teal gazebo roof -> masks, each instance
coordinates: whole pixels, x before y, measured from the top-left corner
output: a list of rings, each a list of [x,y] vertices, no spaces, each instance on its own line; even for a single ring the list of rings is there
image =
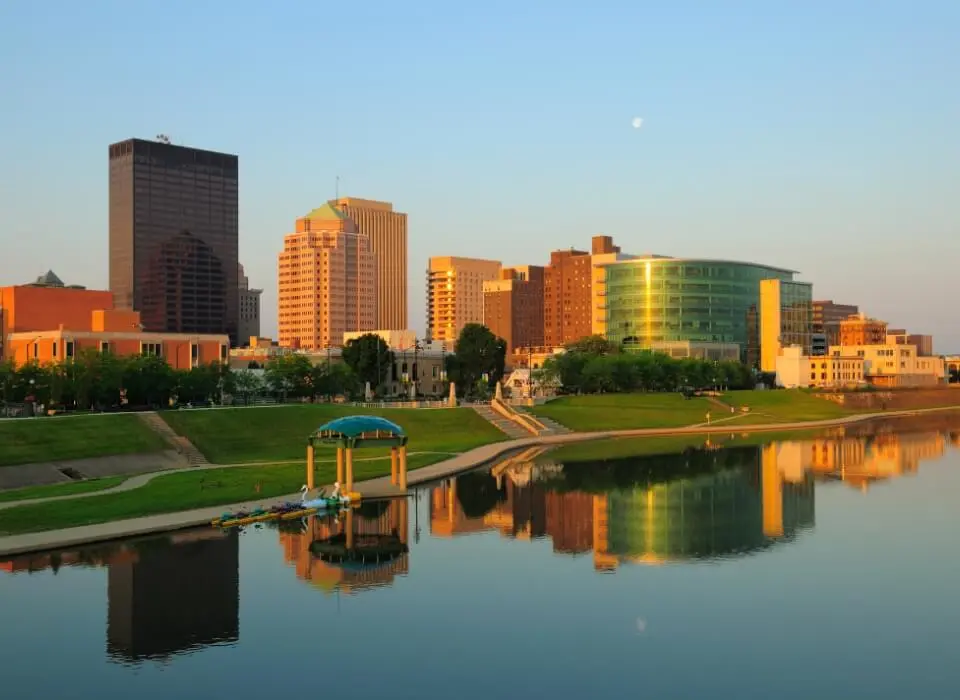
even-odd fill
[[[376,443],[382,445],[405,445],[407,441],[407,436],[404,430],[399,425],[379,416],[369,415],[356,415],[338,418],[319,427],[313,437],[317,437],[326,442],[337,442],[348,443],[352,446],[356,446],[363,442]]]

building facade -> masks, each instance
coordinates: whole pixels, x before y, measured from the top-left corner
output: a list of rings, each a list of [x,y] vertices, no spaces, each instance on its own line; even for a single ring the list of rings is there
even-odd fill
[[[777,358],[785,347],[798,345],[806,356],[812,353],[812,287],[811,283],[774,279],[768,279],[760,281],[760,370],[766,372],[777,372]]]
[[[109,145],[109,277],[115,308],[139,311],[146,330],[153,332],[227,334],[235,345],[238,341],[238,156],[140,139],[132,139]]]
[[[483,322],[496,336],[506,340],[508,358],[516,348],[542,346],[544,342],[544,268],[536,266],[521,266],[501,269],[500,279],[483,282],[483,299],[484,307]]]
[[[911,345],[916,347],[918,356],[933,356],[933,335],[911,334],[903,329],[888,329],[886,341],[888,343]]]
[[[808,387],[829,388],[852,388],[865,384],[865,358],[848,352],[844,354],[813,356],[807,354],[801,346],[785,347],[776,358],[777,385],[786,388],[804,388]]]
[[[285,236],[284,249],[278,257],[278,339],[281,346],[313,350],[341,346],[346,332],[373,330],[376,326],[376,276],[375,257],[370,248],[370,239],[358,233],[354,222],[336,207],[328,203],[296,221],[296,232]]]
[[[484,322],[484,300],[483,283],[499,279],[502,264],[498,261],[446,256],[429,258],[427,273],[427,341],[455,344],[465,324]]]
[[[830,347],[830,356],[856,356],[864,359],[864,380],[871,385],[880,388],[911,387],[922,387],[935,386],[947,383],[948,373],[944,358],[931,356],[927,357],[919,355],[916,346],[887,342],[880,344],[868,344],[848,346]]]
[[[394,211],[392,203],[348,197],[330,202],[356,222],[357,232],[370,238],[370,247],[376,259],[377,313],[375,328],[407,329],[408,317],[407,267],[408,214]]]
[[[607,339],[628,349],[650,349],[657,343],[676,342],[738,344],[742,361],[758,367],[760,359],[760,281],[770,278],[793,283],[795,271],[751,263],[714,260],[644,257],[602,264],[606,278],[606,294],[602,305],[606,317]]]
[[[862,313],[858,313],[843,320],[839,323],[840,346],[886,345],[887,326],[886,322],[871,318]]]
[[[620,252],[620,248],[614,245],[611,236],[593,236],[590,252],[574,249],[553,251],[544,275],[544,344],[553,347],[563,346],[593,334],[595,323],[595,284],[598,285],[597,295],[606,282],[606,278],[601,282],[595,283],[594,259],[613,260]]]
[[[0,359],[11,360],[17,368],[28,363],[44,364],[69,362],[84,352],[110,353],[118,356],[151,355],[162,357],[175,369],[186,369],[204,364],[228,361],[229,337],[224,334],[155,333],[144,331],[139,312],[113,309],[113,296],[111,292],[60,287],[21,286],[0,288],[0,305],[2,309],[3,339]]]
[[[848,317],[859,313],[858,305],[838,304],[830,300],[813,300],[812,305],[812,329],[814,333],[826,335],[826,341],[828,345],[839,345],[839,336],[840,322]]]
[[[250,338],[260,337],[260,308],[262,289],[255,289],[250,287],[248,277],[245,275],[243,265],[238,265],[239,318],[238,335],[241,343],[248,342]]]

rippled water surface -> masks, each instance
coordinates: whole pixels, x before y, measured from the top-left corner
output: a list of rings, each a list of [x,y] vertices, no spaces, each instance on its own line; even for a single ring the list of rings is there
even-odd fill
[[[677,443],[603,442],[515,459],[423,489],[407,502],[372,503],[338,520],[320,519],[223,533],[210,529],[0,562],[0,644],[5,698],[246,698],[312,696],[419,698],[570,697],[745,698],[960,698],[957,590],[960,583],[960,425],[901,423],[765,444],[741,435],[664,456],[641,453],[683,447]]]

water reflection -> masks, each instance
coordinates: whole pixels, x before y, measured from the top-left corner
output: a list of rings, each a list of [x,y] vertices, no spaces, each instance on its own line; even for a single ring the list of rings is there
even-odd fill
[[[397,575],[406,575],[409,570],[408,538],[410,505],[405,498],[388,501],[367,503],[356,509],[350,509],[336,518],[328,516],[310,516],[292,525],[281,525],[279,537],[286,563],[295,566],[296,576],[326,593],[338,591],[351,594],[367,589],[391,585]]]
[[[678,454],[571,460],[560,463],[530,453],[505,460],[488,471],[468,473],[445,481],[430,493],[430,533],[436,537],[451,537],[495,530],[512,539],[551,538],[554,552],[575,555],[591,552],[597,571],[613,571],[622,563],[654,564],[682,560],[707,560],[751,554],[794,539],[815,524],[815,481],[841,481],[864,491],[871,483],[917,472],[921,461],[942,458],[948,442],[960,446],[960,432],[948,429],[956,424],[956,415],[940,421],[947,427],[914,432],[893,432],[917,427],[910,419],[835,429],[818,438],[776,442],[765,445],[720,446],[710,440]]]
[[[149,659],[163,659],[211,645],[230,644],[239,641],[239,551],[238,532],[204,529],[134,541],[118,542],[49,554],[19,557],[0,562],[0,569],[12,573],[28,574],[49,570],[55,573],[63,566],[107,569],[106,653],[111,659],[123,663],[137,663]]]

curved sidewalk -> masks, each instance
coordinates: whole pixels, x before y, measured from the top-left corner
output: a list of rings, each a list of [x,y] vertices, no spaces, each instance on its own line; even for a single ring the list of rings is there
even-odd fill
[[[296,498],[298,493],[280,497],[164,514],[58,530],[54,530],[0,538],[0,557],[38,551],[56,549],[121,538],[207,525],[225,511],[258,506],[270,506]],[[412,487],[432,482],[483,466],[508,453],[534,446],[553,446],[578,442],[616,438],[729,433],[734,426],[701,424],[683,427],[631,429],[595,432],[585,432],[517,439],[484,445],[446,460],[411,471],[408,478],[408,486]],[[956,406],[862,414],[834,419],[781,423],[737,425],[734,432],[781,432],[834,427],[884,418],[907,416],[960,409]],[[357,483],[356,487],[366,499],[404,496],[402,492],[385,476]],[[61,497],[68,500],[78,496]],[[102,495],[105,491],[88,495]]]

